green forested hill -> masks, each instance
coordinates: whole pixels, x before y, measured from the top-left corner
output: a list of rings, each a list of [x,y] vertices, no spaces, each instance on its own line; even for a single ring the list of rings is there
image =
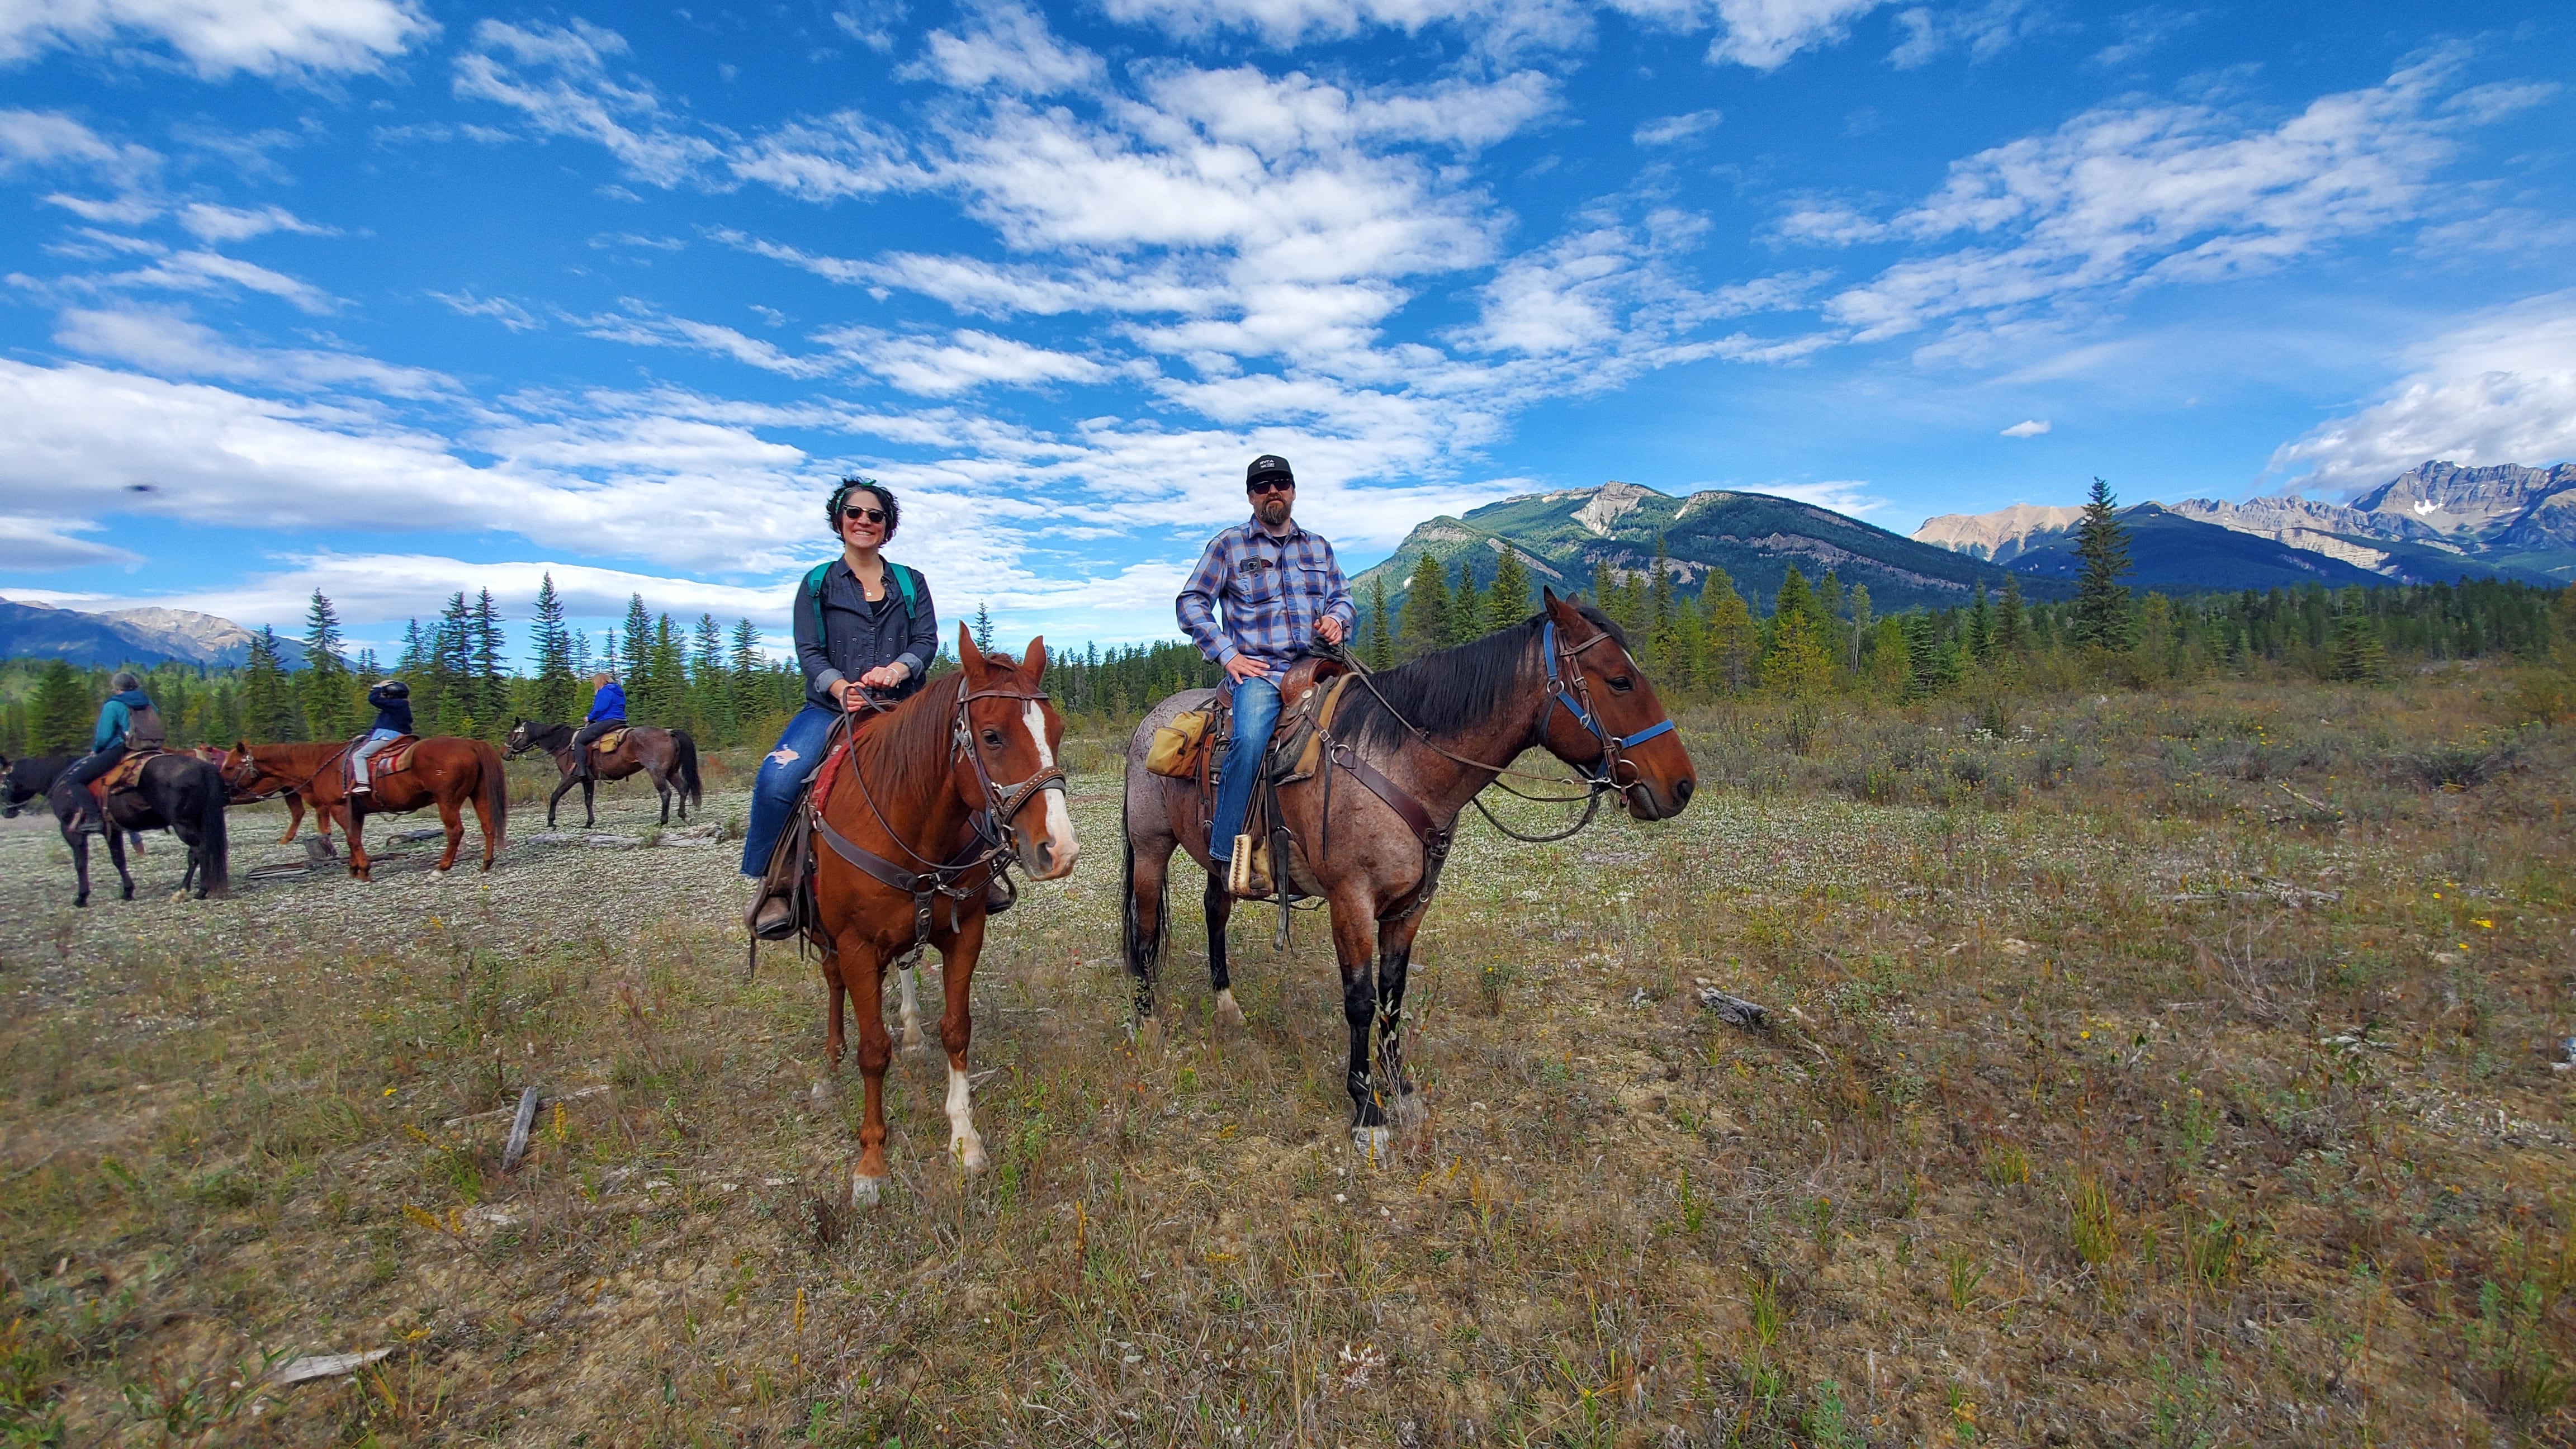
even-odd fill
[[[1967,603],[1979,579],[2000,590],[2007,570],[1959,553],[1921,543],[1819,507],[1764,494],[1712,491],[1678,499],[1638,485],[1614,482],[1595,488],[1509,498],[1457,517],[1441,516],[1417,526],[1391,557],[1354,580],[1354,595],[1364,598],[1381,578],[1391,601],[1400,598],[1419,557],[1428,551],[1454,578],[1461,555],[1473,557],[1478,583],[1489,584],[1505,544],[1518,550],[1535,581],[1566,591],[1589,591],[1597,566],[1617,576],[1647,573],[1661,544],[1681,593],[1698,594],[1712,569],[1721,569],[1748,600],[1769,601],[1792,564],[1811,580],[1833,571],[1846,588],[1864,584],[1882,611]],[[2049,582],[2028,580],[2023,587],[2037,598],[2054,596]]]

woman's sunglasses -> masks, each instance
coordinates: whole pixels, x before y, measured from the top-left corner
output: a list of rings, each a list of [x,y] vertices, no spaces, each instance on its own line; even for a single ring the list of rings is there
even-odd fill
[[[858,506],[847,506],[842,509],[842,517],[845,523],[863,521],[881,525],[886,521],[887,515],[885,510]]]
[[[1248,492],[1257,496],[1277,492],[1294,491],[1294,480],[1284,477],[1268,476],[1248,484]]]

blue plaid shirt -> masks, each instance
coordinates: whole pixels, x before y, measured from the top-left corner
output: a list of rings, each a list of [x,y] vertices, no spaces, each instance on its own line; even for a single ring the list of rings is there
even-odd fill
[[[1338,617],[1347,633],[1355,617],[1348,587],[1331,545],[1321,536],[1294,525],[1285,537],[1273,537],[1254,520],[1222,532],[1211,541],[1175,602],[1178,621],[1207,657],[1221,665],[1240,653],[1278,669],[1305,655],[1320,618]],[[1224,624],[1217,623],[1216,610],[1221,599]]]

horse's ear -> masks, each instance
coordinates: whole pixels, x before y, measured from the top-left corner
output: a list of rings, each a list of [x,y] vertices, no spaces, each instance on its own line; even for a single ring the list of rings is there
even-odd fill
[[[972,671],[980,672],[985,662],[983,652],[977,648],[967,623],[960,621],[958,628],[959,659],[962,664]]]
[[[1042,677],[1047,663],[1047,658],[1042,635],[1033,637],[1021,656],[1022,668],[1027,683],[1034,684]]]

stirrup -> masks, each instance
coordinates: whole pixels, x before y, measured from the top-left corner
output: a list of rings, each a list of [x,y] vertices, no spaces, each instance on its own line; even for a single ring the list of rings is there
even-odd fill
[[[1239,899],[1265,899],[1274,893],[1268,872],[1261,867],[1255,837],[1247,833],[1237,835],[1227,875],[1227,890]]]
[[[775,941],[789,939],[796,934],[793,903],[789,895],[765,893],[756,901],[745,921],[752,935],[758,939]]]

